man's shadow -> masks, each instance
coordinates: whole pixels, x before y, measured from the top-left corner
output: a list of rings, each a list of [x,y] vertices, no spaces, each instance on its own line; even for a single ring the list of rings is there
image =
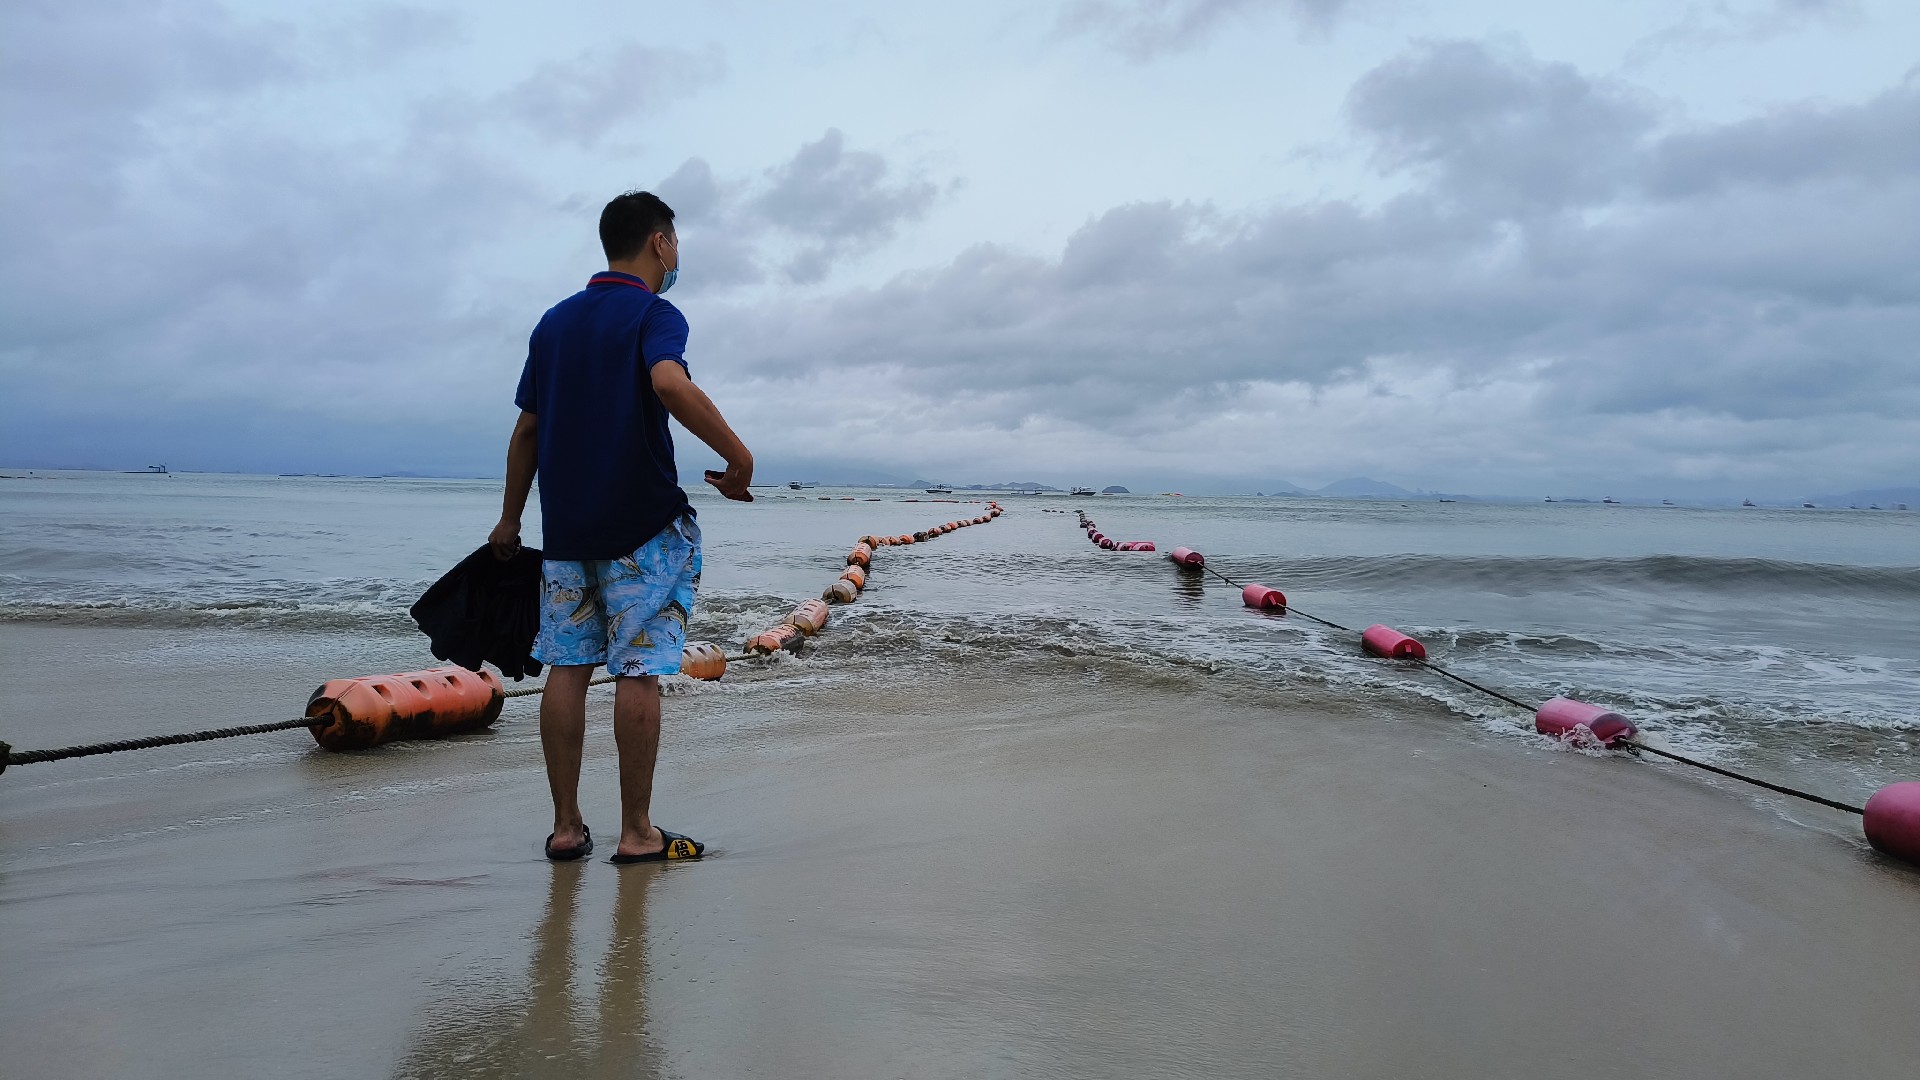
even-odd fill
[[[662,1053],[648,1031],[646,914],[647,894],[656,875],[652,867],[618,871],[610,941],[599,974],[597,1009],[589,1017],[575,983],[574,918],[588,868],[584,861],[554,865],[546,905],[537,929],[524,993],[509,996],[491,975],[460,984],[455,994],[430,1008],[413,1046],[395,1069],[395,1078],[498,1077],[503,1078],[582,1077],[646,1078],[659,1076]]]

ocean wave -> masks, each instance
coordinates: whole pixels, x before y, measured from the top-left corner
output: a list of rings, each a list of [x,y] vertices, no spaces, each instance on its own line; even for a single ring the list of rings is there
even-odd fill
[[[1480,588],[1503,593],[1604,588],[1647,590],[1695,589],[1716,591],[1767,592],[1885,598],[1920,597],[1920,566],[1857,566],[1762,559],[1667,555],[1621,558],[1396,555],[1390,556],[1344,556],[1285,559],[1254,556],[1235,560],[1227,570],[1237,576],[1267,575],[1305,593],[1310,586],[1382,589],[1406,585]]]
[[[415,630],[407,610],[425,589],[427,582],[333,580],[317,582],[267,581],[244,585],[226,584],[152,588],[96,583],[81,586],[0,576],[0,622],[133,629],[229,628],[274,631],[321,632],[359,631],[377,633]]]

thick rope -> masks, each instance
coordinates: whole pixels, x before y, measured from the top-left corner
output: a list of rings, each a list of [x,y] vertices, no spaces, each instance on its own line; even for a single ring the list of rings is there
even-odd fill
[[[7,766],[53,761],[171,745],[191,743],[310,727],[330,723],[330,718],[304,718],[265,724],[233,727],[36,751],[7,751],[0,772]]]
[[[1742,782],[1860,816],[1864,816],[1864,808],[1830,799],[1804,791],[1758,779],[1715,766],[1705,762],[1651,746],[1629,738],[1626,743],[1634,752],[1642,751]]]

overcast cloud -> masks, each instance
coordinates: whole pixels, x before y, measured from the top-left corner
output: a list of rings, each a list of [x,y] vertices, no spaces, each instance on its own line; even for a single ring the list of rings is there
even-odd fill
[[[1452,491],[1772,496],[1920,481],[1920,50],[1920,16],[1899,5],[1776,0],[1696,6],[1464,4],[1439,15],[1407,4],[1190,0],[993,6],[924,22],[889,5],[781,24],[726,5],[649,22],[625,5],[601,5],[556,26],[507,9],[379,4],[307,9],[170,1],[9,7],[0,46],[8,199],[0,223],[0,370],[13,416],[0,434],[0,465],[497,473],[526,334],[540,313],[600,266],[593,226],[601,202],[626,187],[651,186],[678,208],[694,370],[779,481],[794,468],[1246,490],[1363,475]],[[683,470],[708,456],[682,434]]]

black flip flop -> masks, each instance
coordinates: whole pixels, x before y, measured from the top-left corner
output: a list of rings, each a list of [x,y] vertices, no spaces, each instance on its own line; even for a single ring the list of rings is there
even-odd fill
[[[582,831],[584,838],[582,844],[577,847],[558,852],[551,846],[555,834],[550,833],[546,839],[545,852],[546,859],[557,862],[578,860],[591,854],[593,850],[593,843],[589,827],[583,824]]]
[[[609,862],[618,865],[652,862],[699,859],[704,852],[704,845],[684,835],[675,833],[661,828],[664,843],[663,850],[643,854],[631,855],[617,852],[609,858]]]

